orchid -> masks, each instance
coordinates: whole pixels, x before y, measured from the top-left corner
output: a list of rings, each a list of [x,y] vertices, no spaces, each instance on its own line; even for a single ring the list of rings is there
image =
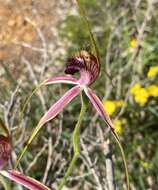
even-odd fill
[[[3,169],[8,162],[11,156],[12,147],[11,142],[11,134],[10,134],[8,129],[5,125],[3,121],[0,118],[0,127],[2,131],[2,133],[0,136],[0,173],[1,175],[10,179],[13,181],[23,185],[31,190],[50,190],[49,188],[32,178],[24,175],[17,171],[13,170],[3,170]],[[5,189],[9,189],[7,185],[5,185],[4,181],[1,177],[0,180],[0,182],[4,185]]]
[[[100,59],[99,52],[88,21],[84,9],[80,5],[80,1],[76,0],[80,9],[81,13],[85,19],[94,51],[94,53],[89,52],[85,50],[82,50],[66,60],[66,65],[65,74],[67,75],[62,76],[52,77],[43,81],[33,92],[29,97],[25,103],[23,111],[32,96],[37,90],[43,86],[62,83],[67,84],[73,85],[73,87],[69,90],[57,101],[53,104],[43,116],[33,131],[27,143],[17,161],[15,168],[16,168],[24,155],[29,146],[32,142],[34,138],[45,124],[57,116],[76,96],[81,95],[81,109],[78,121],[75,127],[73,134],[73,141],[74,155],[71,162],[69,167],[58,188],[56,189],[61,190],[65,184],[68,178],[71,174],[75,165],[75,164],[80,152],[79,143],[79,130],[85,113],[87,109],[88,101],[90,101],[92,105],[97,112],[107,125],[110,129],[112,133],[120,148],[124,163],[125,169],[126,179],[127,185],[127,189],[129,189],[129,183],[128,174],[124,152],[118,136],[116,132],[113,124],[100,99],[90,87],[94,83],[98,77],[100,72]],[[47,187],[31,178],[24,175],[14,170],[4,171],[0,171],[0,174],[18,183],[19,183],[32,190],[50,190]],[[71,76],[78,72],[80,73],[79,79]]]
[[[100,63],[96,57],[92,53],[82,50],[76,54],[72,57],[67,59],[65,73],[67,74],[66,76],[52,77],[44,81],[40,86],[44,85],[48,85],[61,83],[70,84],[74,86],[64,94],[58,101],[53,104],[40,120],[33,132],[22,152],[17,162],[16,167],[22,158],[28,147],[32,142],[34,138],[40,130],[44,124],[45,124],[57,116],[63,109],[67,105],[78,95],[81,94],[82,99],[82,106],[81,111],[78,122],[75,129],[73,137],[74,151],[74,156],[65,176],[63,180],[59,186],[58,190],[62,189],[62,188],[71,172],[73,168],[79,153],[78,131],[81,124],[82,119],[86,110],[86,100],[85,96],[87,97],[97,112],[109,127],[113,135],[117,141],[120,147],[122,154],[124,155],[122,147],[119,141],[119,138],[116,132],[113,124],[109,116],[105,110],[104,106],[102,102],[90,87],[90,85],[94,83],[99,75],[100,67]],[[78,79],[74,77],[70,76],[76,73],[76,72],[80,72],[80,78]],[[125,164],[126,173],[127,172],[127,168]]]

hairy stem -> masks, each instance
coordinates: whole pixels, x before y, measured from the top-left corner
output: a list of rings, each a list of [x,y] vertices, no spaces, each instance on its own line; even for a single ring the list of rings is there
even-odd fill
[[[85,113],[87,109],[87,103],[85,99],[81,93],[81,101],[82,103],[80,113],[77,124],[76,124],[73,134],[73,144],[74,154],[70,164],[67,170],[65,175],[59,185],[57,189],[57,190],[61,190],[66,183],[67,180],[70,175],[71,175],[74,168],[77,160],[80,153],[79,140],[79,135],[81,124],[83,120]]]

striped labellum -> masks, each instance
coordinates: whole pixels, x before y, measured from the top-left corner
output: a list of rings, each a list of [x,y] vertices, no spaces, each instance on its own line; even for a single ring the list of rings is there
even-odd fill
[[[76,55],[72,57],[67,59],[66,66],[66,68],[65,73],[68,74],[72,74],[72,75],[77,72],[80,72],[81,76],[80,81],[81,84],[85,85],[89,85],[93,83],[95,81],[99,74],[100,70],[100,66],[98,62],[96,57],[92,54],[84,50],[81,51],[75,54]]]

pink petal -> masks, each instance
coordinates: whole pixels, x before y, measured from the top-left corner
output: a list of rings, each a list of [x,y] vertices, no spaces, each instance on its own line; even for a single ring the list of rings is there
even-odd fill
[[[114,126],[109,116],[105,110],[101,101],[90,88],[84,88],[84,90],[86,94],[97,111],[102,118],[106,123],[111,130],[112,133],[118,144],[121,151],[122,156],[124,164],[125,170],[126,179],[127,187],[128,190],[130,189],[128,173],[127,165],[125,156],[123,148],[120,142],[119,137],[115,131]]]
[[[53,104],[51,108],[49,109],[41,119],[39,123],[43,125],[45,123],[52,119],[67,105],[72,99],[78,95],[81,90],[79,86],[76,86],[72,88],[61,97],[57,102]]]
[[[114,133],[114,127],[112,122],[109,116],[105,110],[101,101],[90,88],[87,88],[83,90],[85,91],[85,92],[88,97],[95,108],[99,114],[102,118],[112,130]]]
[[[0,170],[6,165],[11,155],[11,144],[10,139],[11,138],[0,135]]]
[[[74,84],[79,84],[77,79],[73,78],[75,77],[67,76],[62,76],[60,77],[52,77],[48,79],[44,82],[44,85],[54,84],[59,83]]]
[[[49,190],[51,189],[47,187],[36,180],[30,177],[24,175],[19,172],[11,170],[7,171],[0,171],[0,174],[19,184],[20,184],[27,188],[31,190]]]
[[[79,86],[76,86],[72,88],[61,97],[57,102],[53,104],[51,108],[47,111],[41,119],[38,124],[33,131],[27,143],[27,144],[22,151],[22,152],[19,158],[16,163],[16,168],[17,166],[25,153],[28,147],[31,143],[40,130],[44,124],[54,118],[69,102],[79,94],[81,90]]]

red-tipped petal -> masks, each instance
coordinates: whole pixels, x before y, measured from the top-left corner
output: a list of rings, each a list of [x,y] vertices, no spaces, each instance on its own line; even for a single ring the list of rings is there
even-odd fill
[[[101,101],[96,95],[90,88],[87,88],[84,90],[86,94],[97,111],[102,118],[112,130],[113,132],[114,130],[113,124],[109,116],[105,110]]]
[[[11,144],[10,139],[11,138],[7,137],[0,135],[0,170],[5,166],[9,159],[11,155]]]
[[[46,85],[60,83],[73,84],[77,85],[75,84],[79,84],[77,79],[73,78],[75,77],[67,76],[62,76],[58,77],[52,77],[46,80],[43,84]]]
[[[24,175],[19,172],[12,170],[8,170],[10,171],[0,171],[0,174],[19,184],[20,184],[27,188],[31,190],[50,190],[50,188],[46,187],[46,186],[34,179],[30,177]]]

